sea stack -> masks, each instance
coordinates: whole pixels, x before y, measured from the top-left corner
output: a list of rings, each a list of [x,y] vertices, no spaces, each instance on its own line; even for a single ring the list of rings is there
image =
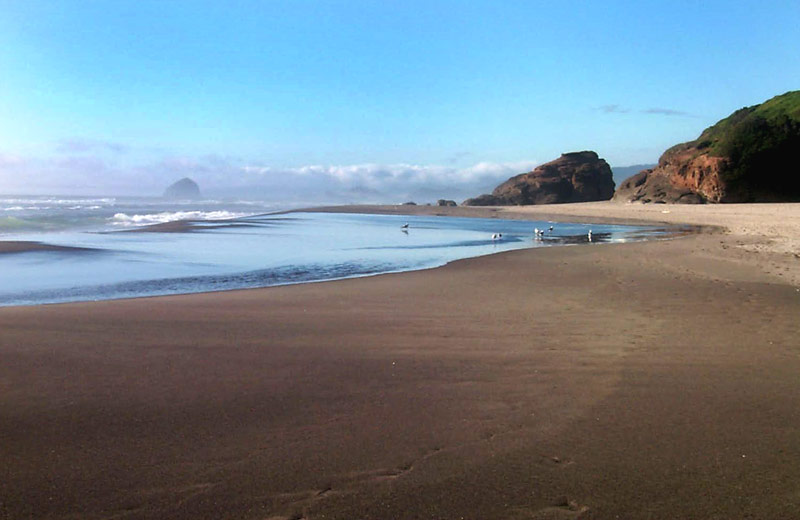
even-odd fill
[[[190,178],[187,177],[175,182],[166,189],[163,196],[170,199],[197,199],[201,198],[201,193],[198,184]]]
[[[581,151],[562,154],[560,158],[539,166],[530,172],[517,175],[497,186],[491,194],[486,194],[465,201],[464,205],[478,206],[495,205],[528,205],[582,202],[608,200],[613,196],[615,184],[610,166],[593,151]]]

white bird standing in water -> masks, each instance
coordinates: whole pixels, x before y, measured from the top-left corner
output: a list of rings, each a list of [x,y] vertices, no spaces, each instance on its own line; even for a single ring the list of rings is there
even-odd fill
[[[406,223],[401,226],[401,229],[408,229],[409,225],[410,224]]]
[[[592,232],[591,228],[588,232],[588,241],[591,242],[592,240]]]
[[[500,240],[502,237],[502,233],[495,233],[493,234],[492,235],[492,240],[495,241]]]

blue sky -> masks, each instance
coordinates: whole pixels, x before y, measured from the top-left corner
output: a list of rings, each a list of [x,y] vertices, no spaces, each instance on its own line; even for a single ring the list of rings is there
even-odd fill
[[[705,128],[736,109],[800,87],[800,2],[625,2],[333,1],[241,2],[0,0],[0,193],[160,193],[171,181],[189,174],[210,191],[281,194],[317,186],[319,199],[387,201],[389,195],[460,196],[487,187],[567,151],[593,149],[614,166],[655,162],[666,147],[694,138]]]

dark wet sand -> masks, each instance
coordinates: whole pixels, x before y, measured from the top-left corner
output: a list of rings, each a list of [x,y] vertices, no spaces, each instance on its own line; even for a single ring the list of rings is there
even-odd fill
[[[749,518],[800,518],[800,291],[753,265],[750,251],[735,247],[730,234],[704,234],[667,242],[536,249],[456,262],[440,269],[342,281],[246,291],[119,301],[0,309],[0,518],[52,518],[455,519],[594,518],[598,519]],[[795,268],[771,258],[776,270]]]
[[[24,253],[40,251],[57,252],[85,252],[96,251],[90,248],[63,246],[56,245],[32,241],[0,241],[0,254]]]

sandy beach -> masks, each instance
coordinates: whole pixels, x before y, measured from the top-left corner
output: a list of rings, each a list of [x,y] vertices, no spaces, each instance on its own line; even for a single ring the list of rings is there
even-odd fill
[[[288,520],[313,519],[549,519],[800,518],[800,204],[689,206],[588,203],[514,208],[350,207],[339,211],[421,213],[533,219],[665,223],[700,226],[702,231],[676,240],[531,249],[459,261],[437,269],[330,282],[219,293],[0,309],[0,518],[93,519],[220,518]]]

